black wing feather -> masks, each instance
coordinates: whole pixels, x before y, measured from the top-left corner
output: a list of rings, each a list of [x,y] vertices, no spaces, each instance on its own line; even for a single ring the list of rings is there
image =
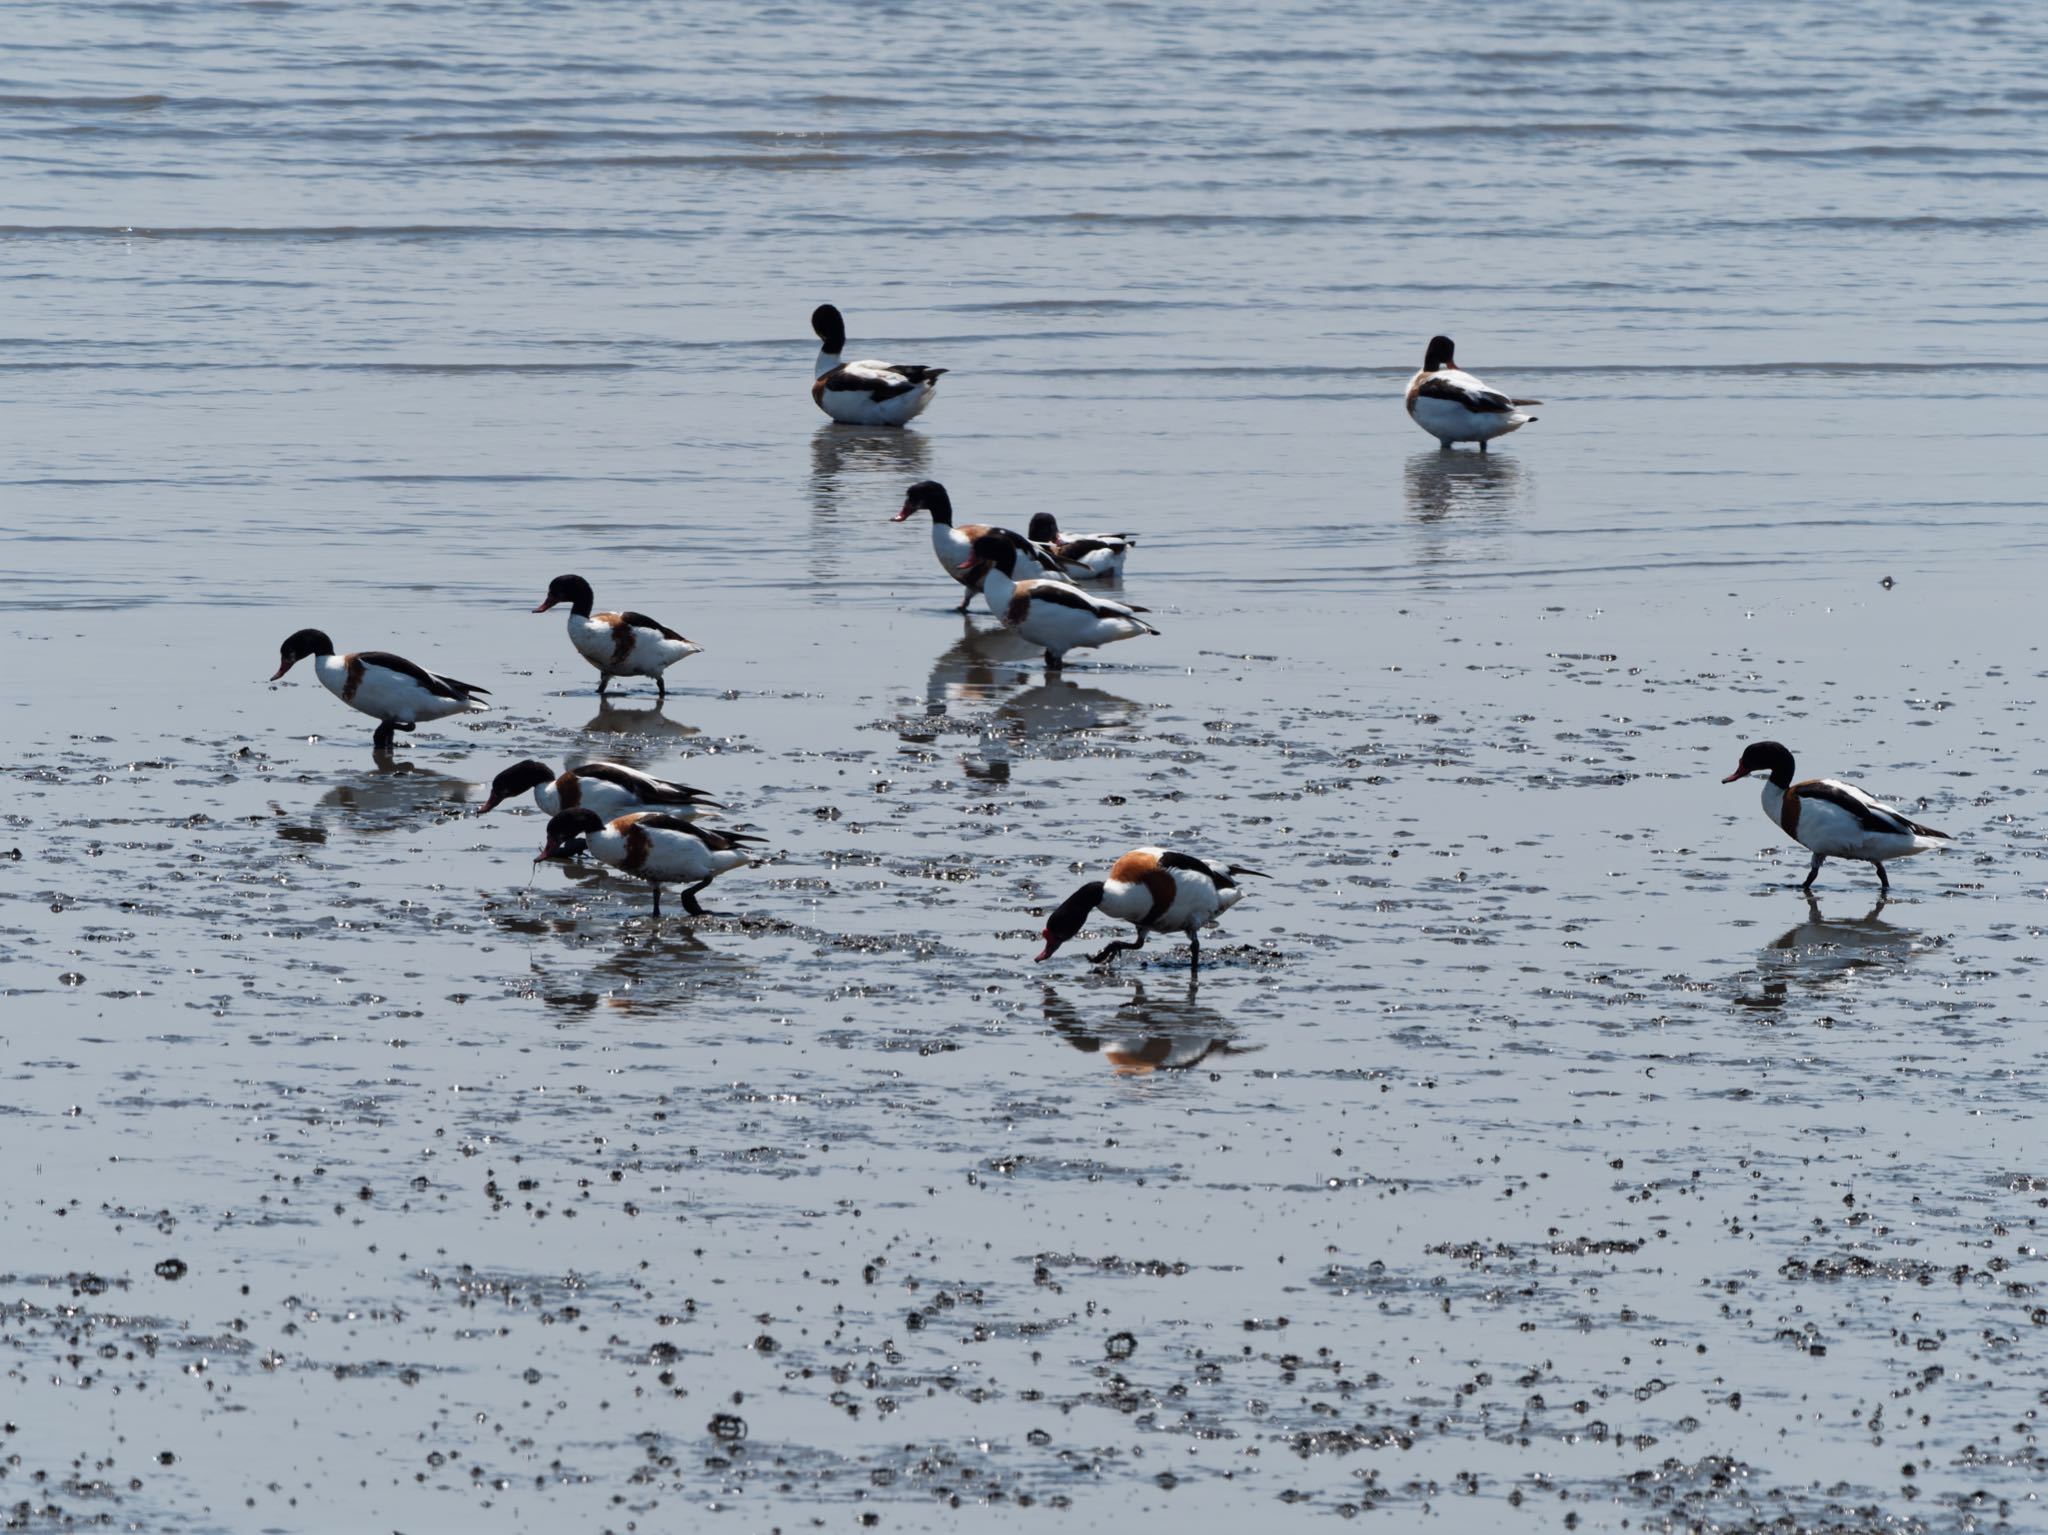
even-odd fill
[[[1459,404],[1472,411],[1484,413],[1506,413],[1512,409],[1515,403],[1504,394],[1490,389],[1472,390],[1463,388],[1439,376],[1432,376],[1422,382],[1417,391],[1419,396],[1440,399]]]
[[[388,652],[372,651],[358,653],[357,659],[367,666],[375,666],[404,675],[422,686],[435,695],[451,699],[465,699],[472,695],[487,695],[489,690],[451,678],[432,673],[405,658]]]
[[[636,823],[645,827],[683,833],[696,838],[714,851],[737,850],[744,844],[765,842],[764,836],[728,831],[714,831],[695,822],[659,813],[641,813]]]
[[[1845,792],[1842,786],[1825,780],[1813,780],[1796,786],[1796,791],[1802,799],[1820,800],[1850,813],[1864,830],[1876,832],[1908,833],[1952,841],[1950,834],[1914,822],[1902,814],[1873,805],[1852,792]]]
[[[639,773],[615,763],[585,763],[573,769],[578,776],[599,779],[648,798],[654,803],[689,804],[715,804],[704,791]]]
[[[920,383],[903,376],[892,378],[850,372],[846,367],[829,372],[822,381],[825,391],[840,393],[863,393],[880,402],[906,394],[919,387]]]
[[[1236,882],[1230,875],[1220,873],[1206,861],[1196,857],[1175,851],[1164,851],[1160,856],[1160,866],[1173,870],[1183,870],[1200,874],[1209,880],[1219,888],[1233,888]]]
[[[667,639],[690,643],[684,636],[645,614],[626,610],[618,615],[621,621],[630,627],[655,631]]]

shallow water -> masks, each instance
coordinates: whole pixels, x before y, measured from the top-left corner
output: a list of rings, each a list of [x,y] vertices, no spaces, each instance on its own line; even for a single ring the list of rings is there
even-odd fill
[[[4,1506],[17,1527],[618,1529],[958,1526],[967,1517],[1203,1527],[1371,1512],[1388,1528],[2026,1530],[2041,1524],[2042,959],[2040,333],[2041,19],[1903,7],[1493,8],[1484,32],[1428,14],[1202,6],[778,8],[194,4],[8,7],[0,376],[11,430],[0,519],[0,973]],[[645,892],[600,872],[533,867],[536,813],[472,814],[499,767],[607,755],[715,790],[770,851],[706,895],[718,918],[649,928]],[[921,526],[885,520],[929,476],[971,517],[1140,531],[1127,589],[1163,629],[1052,678],[986,617],[958,618]],[[1079,951],[1032,966],[1042,911],[1129,845],[1193,845],[1271,873],[1209,939],[1198,986],[1173,939],[1103,974]],[[1722,775],[1764,735],[1959,835],[1956,849],[1900,864],[1880,909],[1867,871],[1830,863],[1810,906],[1799,856]],[[491,686],[493,712],[420,728],[389,768],[305,667],[267,687],[280,639],[307,623]],[[564,569],[696,638],[663,710],[637,685],[600,709],[558,623],[526,612]],[[812,304],[843,305],[856,348],[954,368],[911,433],[833,429],[807,404]],[[1493,454],[1440,454],[1400,412],[1399,386],[1439,328],[1473,369],[1548,403]]]

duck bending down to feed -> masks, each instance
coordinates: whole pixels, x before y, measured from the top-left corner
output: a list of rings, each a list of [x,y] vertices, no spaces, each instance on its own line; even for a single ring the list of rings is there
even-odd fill
[[[1129,533],[1062,536],[1055,515],[1049,511],[1033,514],[1027,533],[1029,541],[1051,551],[1070,575],[1077,579],[1109,580],[1122,578],[1126,556],[1138,537]]]
[[[532,610],[544,613],[562,601],[571,604],[566,631],[577,652],[601,674],[598,695],[603,698],[613,677],[650,676],[657,680],[658,698],[666,699],[665,669],[702,651],[702,647],[654,619],[637,612],[593,612],[594,594],[589,582],[578,575],[563,575],[553,579],[542,602]]]
[[[417,723],[491,707],[481,701],[486,689],[431,672],[396,654],[378,651],[337,654],[328,635],[310,627],[293,633],[280,647],[280,664],[270,680],[279,682],[299,660],[312,658],[317,679],[345,704],[382,722],[373,735],[373,748],[379,755],[391,752],[396,730],[413,731]]]
[[[1762,771],[1769,775],[1761,793],[1764,811],[1788,836],[1813,852],[1812,864],[1800,890],[1810,891],[1825,860],[1830,857],[1869,862],[1877,869],[1882,895],[1890,892],[1885,862],[1933,849],[1953,840],[1949,834],[1915,822],[1851,784],[1825,778],[1793,783],[1794,757],[1784,745],[1768,740],[1746,746],[1735,771],[1722,781],[1728,784]]]
[[[926,408],[945,369],[919,365],[889,364],[871,360],[843,361],[846,333],[844,318],[835,306],[825,303],[814,310],[811,326],[821,342],[812,389],[814,401],[832,420],[844,424],[901,427]]]
[[[1483,453],[1489,441],[1539,419],[1523,413],[1522,407],[1541,405],[1542,401],[1513,399],[1456,366],[1453,339],[1438,334],[1429,341],[1423,366],[1411,379],[1406,390],[1406,408],[1419,427],[1438,438],[1444,450],[1461,441],[1477,441]]]
[[[640,811],[607,821],[593,810],[578,807],[555,814],[547,824],[545,846],[535,861],[566,859],[586,852],[623,873],[648,882],[653,891],[653,919],[659,921],[662,884],[687,884],[680,898],[687,914],[699,917],[715,915],[702,908],[695,897],[718,876],[752,862],[744,847],[765,840],[753,834],[715,831],[673,814]]]
[[[983,572],[969,569],[974,540],[992,534],[1014,543],[1021,558],[1037,568],[1036,578],[1070,580],[1070,573],[1050,548],[1034,543],[1008,529],[976,523],[956,527],[953,522],[953,509],[947,489],[937,481],[924,481],[909,486],[903,508],[889,520],[896,523],[907,520],[922,510],[931,517],[931,541],[934,554],[943,570],[966,589],[956,612],[966,613],[973,597],[982,590]]]
[[[584,763],[558,774],[545,764],[530,759],[518,762],[499,773],[492,782],[490,794],[479,815],[531,789],[535,805],[550,817],[570,809],[587,808],[607,820],[638,810],[659,810],[682,819],[694,819],[706,813],[706,807],[718,808],[718,803],[699,789],[657,778],[621,764],[602,761]]]
[[[1159,631],[1138,615],[1149,610],[1088,595],[1067,582],[1044,579],[1016,580],[1020,557],[1014,545],[1000,535],[986,534],[974,541],[966,569],[981,568],[984,600],[992,613],[1023,638],[1044,648],[1047,669],[1061,670],[1066,652],[1074,648],[1095,647],[1144,635],[1157,635]]]
[[[1120,952],[1141,948],[1150,933],[1183,933],[1188,937],[1190,972],[1198,972],[1200,956],[1199,929],[1219,918],[1242,898],[1239,878],[1268,876],[1240,865],[1229,865],[1178,852],[1146,847],[1128,852],[1115,862],[1106,880],[1086,883],[1051,913],[1042,934],[1045,944],[1036,961],[1045,961],[1079,933],[1089,915],[1098,909],[1115,920],[1131,923],[1138,930],[1135,940],[1117,940],[1091,956],[1091,964],[1108,964]]]

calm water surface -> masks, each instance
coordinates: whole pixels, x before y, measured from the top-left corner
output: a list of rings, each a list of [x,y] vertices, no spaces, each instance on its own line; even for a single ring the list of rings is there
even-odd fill
[[[1360,1517],[1386,1528],[1920,1531],[2042,1528],[2044,1081],[2043,352],[2048,22],[2027,7],[1498,5],[1478,16],[1341,6],[16,4],[0,50],[0,767],[2,1507],[10,1527],[185,1531],[1180,1527]],[[649,930],[644,892],[599,872],[532,867],[536,814],[472,814],[499,767],[609,755],[712,789],[769,838],[765,865],[720,882],[716,919]],[[1140,531],[1127,589],[1164,631],[1052,679],[937,573],[922,528],[885,520],[929,476],[972,518]],[[1030,961],[1042,911],[1125,847],[1159,839],[1272,872],[1214,937],[1197,987],[1172,940],[1112,973]],[[1881,908],[1867,871],[1830,864],[1812,904],[1792,890],[1806,862],[1721,775],[1766,735],[1960,836],[1956,849],[1901,865]],[[493,713],[421,729],[391,768],[305,670],[268,687],[280,639],[307,623],[491,686]],[[637,687],[601,708],[540,594],[566,570],[699,640],[662,711]],[[812,305],[844,307],[856,350],[955,369],[913,432],[835,430],[809,404]],[[1398,389],[1438,329],[1474,370],[1547,404],[1492,455],[1442,454],[1404,418]]]

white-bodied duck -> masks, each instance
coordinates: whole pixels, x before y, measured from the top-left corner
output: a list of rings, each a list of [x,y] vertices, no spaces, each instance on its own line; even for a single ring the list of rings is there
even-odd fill
[[[577,575],[562,575],[552,581],[543,600],[533,611],[543,613],[562,601],[571,604],[566,631],[575,650],[601,674],[598,695],[603,698],[613,677],[650,676],[657,681],[658,698],[666,699],[665,669],[702,651],[702,647],[654,619],[637,612],[594,612],[594,592],[587,580]]]
[[[814,310],[811,324],[822,345],[816,363],[812,392],[815,404],[836,422],[853,425],[901,427],[923,411],[930,402],[940,377],[949,370],[918,365],[890,364],[869,360],[843,361],[847,328],[838,308],[825,303]]]
[[[1729,784],[1761,771],[1768,775],[1761,795],[1765,815],[1791,838],[1814,853],[1810,869],[1800,889],[1810,891],[1825,860],[1832,857],[1867,862],[1876,867],[1883,896],[1890,892],[1885,862],[1937,848],[1953,840],[1949,834],[1915,822],[1851,784],[1826,778],[1794,783],[1794,759],[1789,749],[1773,740],[1747,745],[1734,772],[1722,781]]]
[[[1514,399],[1456,367],[1453,339],[1438,334],[1429,341],[1423,366],[1411,379],[1406,390],[1406,409],[1419,427],[1438,438],[1444,450],[1461,441],[1476,441],[1484,452],[1489,441],[1539,419],[1524,413],[1522,407],[1540,405],[1543,401]]]
[[[312,658],[317,679],[345,704],[382,722],[373,735],[373,750],[382,755],[393,749],[395,730],[412,731],[418,723],[491,707],[481,699],[489,690],[428,671],[396,654],[378,651],[338,654],[325,632],[307,627],[289,636],[280,647],[280,663],[271,680],[280,681],[299,660]]]
[[[658,923],[661,886],[665,884],[686,884],[681,899],[686,912],[697,917],[716,915],[701,908],[695,897],[716,877],[752,862],[744,846],[765,840],[752,834],[716,831],[668,813],[639,811],[607,821],[593,810],[580,808],[558,812],[548,823],[544,848],[535,861],[571,858],[585,852],[625,874],[648,882],[653,891],[653,918]]]
[[[1255,870],[1151,846],[1129,851],[1115,862],[1106,880],[1085,884],[1050,913],[1043,931],[1044,947],[1036,959],[1043,963],[1078,934],[1093,911],[1136,927],[1136,939],[1115,941],[1090,957],[1093,964],[1107,964],[1123,951],[1141,948],[1150,933],[1184,933],[1189,941],[1190,971],[1198,971],[1200,958],[1199,929],[1211,923],[1237,903],[1243,893],[1239,878],[1268,877]]]
[[[931,545],[939,566],[966,589],[956,611],[966,613],[973,597],[983,589],[983,571],[972,567],[971,552],[975,540],[992,534],[1014,544],[1021,560],[1034,567],[1034,578],[1071,581],[1071,575],[1053,551],[1010,530],[977,522],[955,527],[950,496],[942,483],[924,480],[908,487],[903,508],[890,519],[893,523],[908,520],[921,510],[929,514],[931,521]]]
[[[1054,513],[1040,512],[1033,515],[1026,535],[1033,544],[1050,550],[1070,576],[1076,579],[1113,580],[1122,578],[1126,556],[1135,543],[1137,535],[1128,533],[1063,536]]]
[[[983,567],[983,598],[989,610],[1019,635],[1044,649],[1047,669],[1061,670],[1066,652],[1159,633],[1149,622],[1137,616],[1148,609],[1092,596],[1061,580],[1016,579],[1022,558],[1013,542],[992,532],[973,541],[969,565]]]
[[[701,790],[655,777],[622,764],[605,761],[587,762],[557,773],[547,765],[528,758],[509,767],[495,776],[480,815],[531,789],[535,806],[550,816],[576,808],[590,809],[607,820],[639,810],[657,810],[691,821],[719,806]]]

